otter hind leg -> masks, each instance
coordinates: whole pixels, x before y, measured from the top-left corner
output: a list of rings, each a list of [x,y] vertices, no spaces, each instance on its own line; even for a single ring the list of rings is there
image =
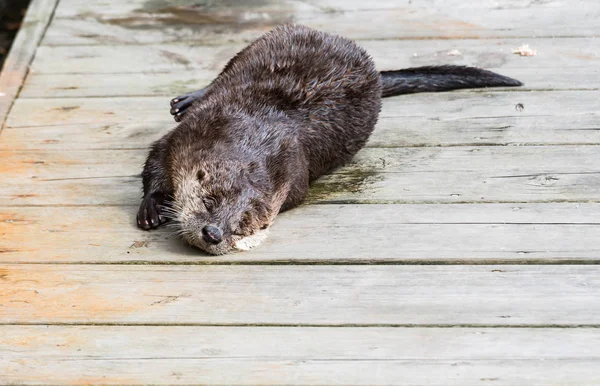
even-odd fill
[[[170,105],[171,107],[170,112],[174,117],[175,121],[179,122],[187,111],[188,108],[197,100],[203,96],[207,89],[205,88],[186,94],[177,97],[171,100]]]
[[[166,198],[163,193],[157,192],[145,196],[138,211],[137,218],[137,226],[145,230],[150,230],[158,227],[168,221],[168,217],[164,216],[163,209],[165,205]]]

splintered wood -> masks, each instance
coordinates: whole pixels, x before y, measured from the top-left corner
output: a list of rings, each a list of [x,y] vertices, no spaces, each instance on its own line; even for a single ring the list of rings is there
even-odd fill
[[[535,56],[537,55],[537,51],[531,48],[530,48],[528,44],[523,44],[513,51],[514,54],[517,54],[521,56]]]

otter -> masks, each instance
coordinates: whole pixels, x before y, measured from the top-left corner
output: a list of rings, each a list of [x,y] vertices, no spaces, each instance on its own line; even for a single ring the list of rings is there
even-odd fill
[[[306,197],[312,181],[349,161],[366,143],[376,124],[381,107],[381,98],[410,93],[446,91],[467,88],[521,86],[521,82],[483,69],[460,66],[431,66],[379,72],[367,52],[352,41],[342,37],[291,24],[278,27],[259,38],[234,56],[207,88],[172,99],[170,112],[180,124],[152,145],[143,169],[143,199],[137,215],[137,225],[147,231],[169,221],[186,242],[211,254],[217,255],[248,249],[263,241],[277,214],[298,206]]]

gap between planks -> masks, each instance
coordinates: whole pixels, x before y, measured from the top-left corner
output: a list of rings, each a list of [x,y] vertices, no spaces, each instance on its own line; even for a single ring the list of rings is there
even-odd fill
[[[7,323],[0,322],[0,333],[2,327],[115,327],[144,327],[191,328],[195,327],[204,328],[217,328],[221,327],[234,329],[255,328],[280,328],[284,329],[295,328],[320,329],[328,328],[345,329],[368,329],[379,328],[402,329],[483,329],[556,329],[560,330],[579,329],[589,329],[593,330],[600,329],[600,323],[596,324],[587,324],[583,323],[573,324],[492,324],[478,323],[462,324],[459,323],[449,324],[440,323],[436,324],[411,324],[391,323],[351,324],[353,323],[334,324],[270,323],[158,323],[128,323],[118,322],[114,323],[102,322],[75,322],[71,323],[65,322],[55,322],[51,323],[37,322],[29,322]]]
[[[157,266],[313,266],[317,265],[326,266],[440,266],[451,266],[510,265],[537,266],[600,265],[600,260],[572,259],[525,259],[521,260],[507,259],[503,260],[497,259],[460,259],[446,260],[421,259],[394,261],[372,259],[358,260],[346,260],[342,259],[334,260],[295,260],[279,261],[275,260],[253,261],[233,261],[225,259],[221,261],[173,261],[159,260],[101,261],[84,261],[62,262],[43,261],[35,262],[2,260],[2,264],[43,265],[130,265]]]

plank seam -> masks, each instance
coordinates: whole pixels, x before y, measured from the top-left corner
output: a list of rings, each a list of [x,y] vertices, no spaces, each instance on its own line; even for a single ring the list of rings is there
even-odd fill
[[[482,41],[487,40],[496,40],[500,39],[507,40],[538,39],[546,39],[550,40],[557,39],[592,39],[597,36],[593,34],[591,35],[512,35],[508,36],[504,35],[476,36],[461,35],[441,36],[442,35],[434,36],[410,36],[404,37],[400,36],[396,37],[366,38],[352,38],[352,40],[357,42],[368,41],[398,41],[402,42],[411,41],[424,41],[439,40],[443,41],[450,40],[461,40],[463,41],[478,40]],[[142,42],[131,43],[121,42],[113,46],[145,46],[168,45],[182,46],[200,44],[207,47],[223,46],[222,41],[211,44],[211,39],[192,39],[183,41],[167,41],[159,43],[151,42],[146,43]],[[55,44],[57,43],[49,44],[44,43],[40,46],[47,47],[90,47],[107,46],[102,43],[94,44]],[[70,18],[63,18],[61,17],[56,20],[67,20]],[[237,43],[243,43],[247,40],[238,40]],[[255,39],[250,39],[249,42]]]
[[[307,199],[303,205],[401,205],[465,205],[488,204],[550,204],[571,203],[594,204],[600,203],[600,199],[584,199],[578,198],[576,199],[542,199],[525,201],[511,200],[488,200],[470,201],[466,200],[462,201],[430,201],[408,200],[371,200],[367,199],[345,200],[329,200],[317,201],[314,199]],[[6,204],[0,205],[0,209],[7,208],[65,208],[108,207],[112,208],[131,207],[139,207],[135,204],[98,203],[96,204],[13,204],[15,205]]]
[[[517,329],[528,328],[559,328],[564,329],[587,328],[600,328],[600,324],[497,324],[472,324],[468,323],[462,324],[458,323],[454,324],[430,324],[374,323],[356,324],[352,323],[330,324],[307,324],[303,323],[299,324],[291,323],[150,323],[102,322],[98,323],[90,322],[55,322],[57,323],[32,322],[12,323],[8,322],[6,323],[0,323],[0,327],[7,326],[77,326],[108,327],[112,326],[151,327],[236,327],[244,328],[251,327],[268,327],[305,328],[416,328],[512,328]]]
[[[542,92],[546,93],[550,92],[558,94],[567,93],[574,94],[575,92],[588,93],[597,93],[600,88],[532,88],[520,87],[514,88],[492,87],[482,87],[484,88],[462,89],[447,91],[426,93],[422,92],[411,94],[399,94],[390,98],[409,98],[417,94],[425,95],[429,94],[434,95],[467,94],[492,94],[533,93]],[[116,98],[123,99],[139,98],[152,99],[156,99],[162,96],[167,96],[168,94],[156,93],[158,94],[122,95],[99,95],[77,96],[57,96],[53,97],[45,96],[33,96],[22,98],[31,101],[42,100],[68,99],[72,100],[87,99],[112,99]],[[105,75],[109,76],[117,73],[104,72],[96,73],[92,72],[80,73],[47,73],[36,71],[36,75],[43,75],[47,76],[56,75]],[[538,114],[534,115],[519,113],[511,116],[526,117],[553,116],[551,115],[542,115]],[[118,74],[122,75],[127,74],[138,75],[140,74],[151,75],[155,73],[135,72]],[[473,117],[475,118],[503,118],[511,115],[500,115],[499,116]],[[402,118],[407,116],[399,115],[390,115],[385,117],[389,119]],[[574,115],[589,115],[594,113],[579,113]],[[186,70],[191,72],[198,69],[190,68],[192,69]],[[470,119],[468,117],[460,119]],[[165,111],[167,110],[165,105]]]
[[[471,147],[564,147],[569,146],[573,147],[590,146],[600,146],[600,142],[573,142],[563,143],[559,142],[555,143],[516,142],[494,143],[470,143],[469,142],[454,144],[450,143],[446,144],[424,144],[402,145],[395,146],[387,145],[371,145],[367,144],[364,148],[369,149],[401,149],[406,148],[410,149],[419,148],[448,148]],[[61,153],[65,151],[121,151],[144,151],[149,150],[149,147],[120,147],[114,148],[110,147],[86,148],[71,147],[37,148],[32,147],[22,148],[0,149],[0,154],[8,152],[17,153],[38,152],[42,151],[47,152],[56,152]],[[5,130],[18,130],[26,128],[33,128],[41,126],[31,127],[24,126],[20,127],[6,127]],[[589,130],[596,130],[600,131],[600,128],[596,129],[586,129]]]
[[[164,97],[173,97],[172,93],[169,94],[162,92],[150,94],[130,94],[124,95],[118,94],[112,95],[108,94],[104,95],[84,95],[75,97],[73,96],[26,96],[20,98],[24,100],[49,99],[57,100],[64,99],[83,99],[128,98]],[[529,88],[523,87],[516,89],[495,89],[494,92],[501,93],[529,92],[533,93],[540,92],[545,93],[559,91],[565,91],[569,92],[580,91],[600,91],[600,88]],[[454,92],[464,94],[478,94],[490,92],[490,89],[483,89],[455,90],[451,91]],[[64,73],[37,73],[35,74],[48,75],[64,75]],[[98,73],[101,75],[113,76],[113,73]],[[94,75],[94,73],[87,73],[90,75]],[[130,73],[133,74],[142,74],[140,73]]]
[[[517,266],[582,265],[591,266],[600,265],[600,259],[568,258],[561,258],[552,260],[548,258],[528,259],[494,259],[454,258],[450,257],[446,259],[408,259],[396,260],[379,258],[348,260],[341,259],[333,260],[302,259],[294,260],[218,261],[171,261],[149,260],[98,261],[3,261],[0,265],[48,265],[93,266],[98,265],[105,266],[120,265],[167,266]],[[523,252],[525,255],[532,252]]]

